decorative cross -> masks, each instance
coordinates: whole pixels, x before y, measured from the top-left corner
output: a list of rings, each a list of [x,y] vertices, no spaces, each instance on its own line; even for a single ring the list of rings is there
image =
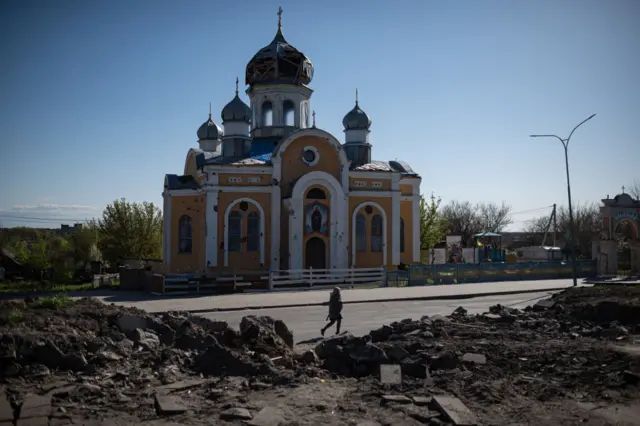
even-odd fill
[[[356,104],[358,104],[358,90],[356,87]]]
[[[622,192],[624,195],[625,191],[625,187],[623,184],[622,188]]]
[[[283,10],[281,6],[279,6],[278,13],[277,12],[278,18],[278,27],[280,28],[282,25],[282,16]]]
[[[313,120],[312,125],[313,128],[317,127],[316,126],[316,114],[315,109],[312,113]]]
[[[239,89],[238,90],[239,84],[239,79],[240,78],[236,77],[236,84],[235,88],[236,96],[238,95]]]
[[[209,119],[211,119],[212,115],[212,105],[210,101],[209,108]]]

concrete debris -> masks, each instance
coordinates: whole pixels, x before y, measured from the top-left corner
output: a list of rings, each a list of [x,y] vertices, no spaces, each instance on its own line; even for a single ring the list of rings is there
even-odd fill
[[[273,426],[306,422],[310,424],[460,424],[517,424],[534,420],[539,423],[573,424],[565,418],[551,418],[546,405],[585,400],[624,404],[639,398],[640,351],[632,341],[640,331],[640,291],[626,288],[604,290],[579,287],[555,295],[551,299],[522,310],[500,305],[492,306],[487,313],[474,315],[459,307],[449,316],[437,315],[394,322],[357,337],[348,332],[319,340],[315,346],[295,347],[292,331],[281,321],[267,316],[245,316],[236,330],[226,322],[179,312],[152,315],[139,310],[108,305],[91,299],[81,299],[62,309],[37,308],[30,302],[0,302],[0,318],[18,306],[23,312],[20,323],[0,323],[0,374],[3,380],[0,396],[0,424],[73,424],[110,417],[117,424],[146,424],[160,416],[175,416],[183,424],[203,424],[212,418],[255,426]],[[539,407],[545,417],[532,417],[521,407]],[[501,417],[502,413],[523,413],[519,419]],[[393,369],[393,376],[381,373],[385,369]]]

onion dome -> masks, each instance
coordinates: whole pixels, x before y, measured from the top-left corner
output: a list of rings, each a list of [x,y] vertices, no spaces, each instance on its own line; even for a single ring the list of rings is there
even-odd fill
[[[220,126],[212,120],[211,105],[210,106],[209,116],[208,120],[201,125],[198,130],[197,133],[198,140],[219,140],[223,136],[223,132]]]
[[[252,111],[250,107],[240,99],[239,95],[238,86],[239,81],[236,78],[236,88],[235,97],[224,107],[222,111],[221,116],[223,123],[228,122],[240,122],[251,123],[252,117]]]
[[[343,125],[345,130],[369,130],[372,122],[369,116],[359,107],[358,98],[358,92],[356,88],[356,100],[355,105],[353,109],[347,113],[343,119]]]
[[[263,84],[293,84],[298,85],[302,84],[306,85],[310,83],[313,77],[314,68],[310,60],[301,52],[287,42],[282,33],[282,8],[279,8],[278,15],[278,29],[276,35],[270,44],[259,50],[249,62],[246,67],[246,85]]]

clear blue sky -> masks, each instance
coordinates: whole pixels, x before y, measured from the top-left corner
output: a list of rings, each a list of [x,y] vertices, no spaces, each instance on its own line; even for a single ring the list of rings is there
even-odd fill
[[[164,173],[182,173],[187,149],[197,146],[196,130],[206,118],[211,100],[217,122],[221,108],[233,97],[235,76],[243,80],[246,62],[274,37],[278,5],[283,5],[283,32],[291,43],[306,54],[315,65],[312,104],[319,125],[343,140],[341,119],[353,107],[355,87],[359,88],[361,105],[372,118],[373,159],[405,159],[423,176],[422,191],[442,196],[443,200],[506,201],[516,212],[566,202],[564,159],[559,141],[527,138],[530,133],[555,133],[565,137],[574,125],[594,112],[598,115],[575,133],[569,151],[575,202],[597,201],[639,178],[640,138],[640,2],[633,0],[605,0],[367,1],[148,1],[12,1],[0,2],[0,94],[0,221],[4,227],[25,224],[58,227],[57,218],[81,219],[97,215],[106,204],[120,197],[160,204]],[[57,219],[50,222],[15,220],[10,215]],[[536,213],[515,215],[516,227]]]

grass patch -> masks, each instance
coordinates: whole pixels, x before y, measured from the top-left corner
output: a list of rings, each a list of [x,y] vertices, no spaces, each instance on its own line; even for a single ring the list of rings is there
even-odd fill
[[[28,281],[11,281],[9,282],[4,282],[0,283],[0,293],[20,293],[43,292],[47,292],[51,291],[56,292],[77,292],[93,290],[96,288],[92,283],[66,284],[59,284],[46,282]]]
[[[0,324],[5,325],[16,325],[23,321],[24,316],[24,312],[20,309],[15,307],[7,312],[3,312],[0,316]]]
[[[31,307],[37,309],[62,309],[69,306],[74,303],[73,299],[63,294],[59,294],[54,296],[49,297],[45,297],[39,298],[29,305]]]

